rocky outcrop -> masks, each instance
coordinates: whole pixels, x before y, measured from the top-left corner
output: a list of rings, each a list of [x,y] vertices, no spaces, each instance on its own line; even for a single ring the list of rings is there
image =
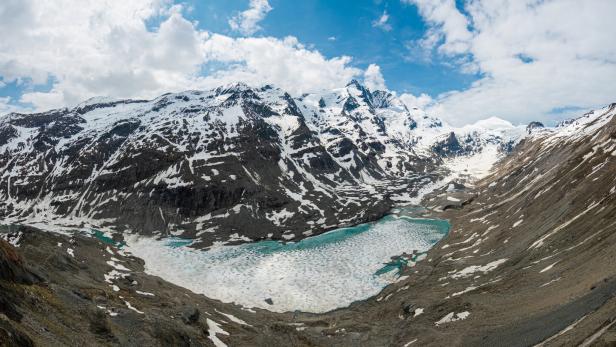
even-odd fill
[[[527,125],[526,130],[528,134],[531,134],[534,130],[541,129],[545,128],[542,122],[534,121],[532,122],[531,122]]]
[[[10,244],[2,239],[0,239],[0,281],[21,284],[33,284],[41,281],[41,278],[27,269],[22,258]]]

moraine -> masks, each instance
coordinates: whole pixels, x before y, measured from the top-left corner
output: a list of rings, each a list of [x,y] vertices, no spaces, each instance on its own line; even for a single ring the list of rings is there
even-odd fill
[[[398,280],[396,268],[407,262],[411,265],[446,234],[450,224],[444,220],[422,219],[409,217],[405,208],[374,222],[335,230],[294,243],[283,243],[275,241],[263,241],[233,246],[225,245],[213,247],[208,250],[198,250],[188,247],[188,242],[175,239],[156,239],[129,235],[126,250],[145,261],[146,272],[206,296],[226,302],[232,302],[247,307],[260,308],[278,312],[297,311],[320,313],[347,306],[353,302],[366,299],[379,293],[385,286]],[[397,257],[406,253],[403,258]]]

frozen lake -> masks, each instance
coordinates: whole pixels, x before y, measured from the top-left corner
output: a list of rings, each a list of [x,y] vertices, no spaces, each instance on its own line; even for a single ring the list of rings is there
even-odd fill
[[[323,312],[346,306],[355,301],[366,299],[378,293],[387,285],[395,281],[398,277],[396,264],[387,265],[393,257],[404,253],[425,252],[448,232],[449,224],[443,220],[419,219],[396,215],[389,215],[376,222],[335,230],[294,243],[282,243],[275,241],[264,241],[233,246],[221,246],[207,250],[195,250],[186,246],[189,242],[176,239],[155,240],[151,238],[128,237],[126,250],[145,261],[146,272],[163,278],[173,283],[218,300],[280,312],[288,311]]]

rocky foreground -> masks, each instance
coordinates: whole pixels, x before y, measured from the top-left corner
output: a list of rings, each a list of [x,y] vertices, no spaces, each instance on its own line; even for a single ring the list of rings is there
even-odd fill
[[[447,187],[424,197],[425,215],[449,219],[453,229],[415,266],[404,269],[398,282],[389,286],[374,298],[325,314],[277,314],[261,310],[249,310],[211,300],[144,273],[142,261],[122,252],[119,240],[103,240],[84,235],[48,233],[22,227],[12,230],[0,247],[0,341],[7,345],[129,345],[329,346],[498,345],[516,346],[613,345],[616,341],[616,134],[616,108],[615,103],[554,130],[538,130],[518,145],[512,153],[498,164],[490,176],[472,185]]]

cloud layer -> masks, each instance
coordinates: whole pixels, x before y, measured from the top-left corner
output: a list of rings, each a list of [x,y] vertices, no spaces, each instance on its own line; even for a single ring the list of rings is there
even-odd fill
[[[478,0],[468,1],[463,9],[457,8],[454,0],[429,1],[425,0],[403,0],[417,6],[429,29],[423,39],[412,47],[430,51],[432,56],[452,62],[463,71],[477,74],[481,77],[466,90],[454,91],[440,95],[432,105],[432,111],[457,124],[464,123],[492,116],[498,116],[514,121],[524,122],[535,119],[544,120],[567,116],[559,111],[569,108],[590,108],[616,101],[616,96],[608,85],[616,78],[616,28],[613,24],[613,15],[616,11],[616,2],[607,0],[576,1],[572,0],[547,1],[533,0]]]
[[[201,30],[183,15],[184,9],[165,0],[100,1],[96,0],[81,0],[78,7],[70,0],[47,2],[32,0],[6,0],[0,6],[0,31],[4,34],[0,44],[0,73],[2,83],[16,82],[27,87],[19,101],[39,110],[73,105],[93,96],[103,95],[120,98],[151,98],[170,91],[207,88],[238,81],[259,85],[268,83],[275,84],[294,93],[299,93],[341,86],[362,73],[360,69],[350,66],[351,58],[346,56],[327,58],[315,50],[308,49],[292,36],[283,39],[247,37],[234,38]],[[239,31],[249,32],[256,28],[257,22],[270,8],[266,1],[251,1],[251,8],[237,16]],[[9,106],[7,96],[0,99],[0,112],[12,111],[16,106]],[[41,91],[34,91],[33,86],[48,86]],[[158,23],[153,29],[151,23]]]

